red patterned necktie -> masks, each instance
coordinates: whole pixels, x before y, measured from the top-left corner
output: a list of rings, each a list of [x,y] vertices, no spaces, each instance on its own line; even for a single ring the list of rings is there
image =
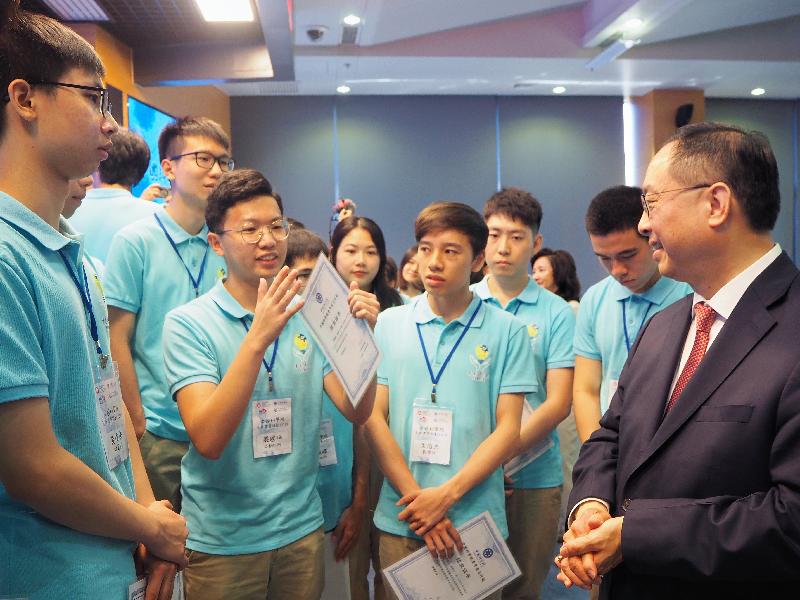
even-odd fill
[[[714,309],[703,302],[699,302],[694,306],[695,311],[696,331],[694,342],[686,363],[677,381],[674,389],[666,408],[665,414],[669,412],[673,407],[684,388],[694,374],[704,355],[708,346],[711,328],[716,318],[717,314]]]

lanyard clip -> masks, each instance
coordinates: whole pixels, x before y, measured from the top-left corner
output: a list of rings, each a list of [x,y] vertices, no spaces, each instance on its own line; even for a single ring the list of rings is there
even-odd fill
[[[436,384],[433,384],[431,394],[431,399],[432,403],[436,403]]]
[[[271,371],[268,371],[268,378],[269,392],[274,392],[275,390],[274,389],[273,376]]]

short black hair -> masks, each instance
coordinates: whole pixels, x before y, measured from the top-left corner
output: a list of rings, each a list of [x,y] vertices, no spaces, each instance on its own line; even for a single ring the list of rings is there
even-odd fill
[[[676,143],[670,154],[669,174],[677,181],[687,186],[705,183],[712,184],[719,181],[726,183],[741,206],[752,229],[758,232],[772,231],[780,210],[779,174],[776,160],[767,137],[760,132],[748,131],[732,125],[708,122],[701,122],[681,127],[665,144]]]
[[[285,264],[291,268],[297,260],[305,258],[317,258],[321,252],[327,257],[329,253],[328,249],[324,241],[318,236],[309,230],[302,228],[295,229],[293,225],[288,240],[288,245]]]
[[[484,207],[484,219],[488,221],[490,217],[496,214],[505,216],[513,220],[521,222],[531,229],[534,235],[539,232],[543,216],[541,204],[532,194],[520,188],[514,187],[509,187],[493,194],[487,201]]]
[[[604,190],[593,198],[587,210],[585,221],[586,232],[591,235],[604,236],[612,233],[626,231],[632,229],[638,231],[638,226],[643,211],[641,197],[642,190],[637,187],[618,185]]]
[[[578,278],[576,266],[574,259],[570,253],[564,250],[555,250],[545,247],[532,257],[531,262],[531,267],[540,258],[547,258],[550,262],[553,273],[553,279],[556,286],[556,291],[555,293],[567,301],[579,301],[581,286]]]
[[[261,173],[253,169],[241,169],[224,173],[220,179],[219,183],[209,196],[205,214],[207,224],[210,231],[217,233],[221,233],[227,211],[234,206],[260,196],[268,196],[274,198],[271,184]],[[282,203],[276,199],[280,212],[284,213]]]
[[[19,9],[19,0],[5,0],[5,5],[0,11],[0,84],[2,88],[0,95],[4,102],[0,111],[0,138],[4,134],[6,126],[5,111],[9,84],[16,79],[23,79],[33,86],[37,83],[57,81],[70,69],[81,69],[96,75],[100,80],[105,74],[105,69],[98,55],[89,43],[73,30],[47,16]]]
[[[113,145],[109,152],[108,158],[100,163],[98,172],[101,182],[108,184],[119,184],[129,189],[135,186],[143,177],[148,167],[150,159],[150,150],[144,139],[138,134],[127,129],[121,128],[111,136]]]
[[[291,226],[293,231],[295,230],[306,229],[305,224],[300,221],[296,219],[291,217],[286,217]],[[274,191],[273,196],[282,206],[282,199],[280,195]]]
[[[463,203],[446,201],[430,204],[420,212],[415,221],[415,238],[418,243],[429,232],[451,229],[463,233],[469,240],[474,258],[484,251],[488,238],[488,228],[482,216],[473,208]]]
[[[191,136],[204,137],[213,140],[230,152],[231,148],[230,138],[218,123],[206,117],[188,116],[178,119],[164,127],[160,133],[158,143],[159,159],[163,160],[172,156],[177,152],[176,143],[183,138]]]

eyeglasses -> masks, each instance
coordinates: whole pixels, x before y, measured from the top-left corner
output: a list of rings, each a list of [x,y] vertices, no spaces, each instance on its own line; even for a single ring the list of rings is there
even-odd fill
[[[36,82],[30,82],[31,85],[57,86],[95,92],[99,95],[95,96],[90,94],[87,95],[99,111],[102,116],[109,115],[112,108],[107,88],[95,86],[89,86],[59,82],[41,81]]]
[[[218,163],[221,171],[226,172],[230,171],[234,169],[235,163],[233,159],[229,157],[216,157],[207,152],[198,151],[200,152],[190,152],[169,157],[170,160],[176,160],[183,157],[194,155],[197,166],[206,170],[211,170],[216,162]]]
[[[252,226],[248,226],[238,229],[226,229],[218,232],[222,234],[232,232],[238,232],[244,243],[252,245],[258,244],[261,240],[264,234],[265,230],[268,231],[275,241],[282,241],[288,238],[291,226],[287,219],[281,218],[259,227]]]
[[[698,184],[698,185],[687,187],[661,191],[657,192],[641,193],[641,201],[644,212],[650,217],[653,208],[660,200],[663,194],[674,192],[681,192],[709,187],[713,184]],[[648,197],[655,197],[649,200]]]

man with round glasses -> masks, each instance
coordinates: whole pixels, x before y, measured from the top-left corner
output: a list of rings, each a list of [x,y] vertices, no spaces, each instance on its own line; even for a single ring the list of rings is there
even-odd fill
[[[162,168],[171,185],[171,201],[167,206],[119,231],[113,239],[107,260],[105,281],[111,327],[111,342],[119,367],[123,396],[132,418],[156,498],[169,500],[180,511],[180,462],[188,446],[188,437],[165,378],[161,348],[162,329],[167,312],[205,293],[224,275],[224,261],[210,249],[205,214],[208,197],[216,187],[222,174],[234,167],[228,136],[216,122],[203,117],[184,117],[166,126],[161,133],[158,144]]]

